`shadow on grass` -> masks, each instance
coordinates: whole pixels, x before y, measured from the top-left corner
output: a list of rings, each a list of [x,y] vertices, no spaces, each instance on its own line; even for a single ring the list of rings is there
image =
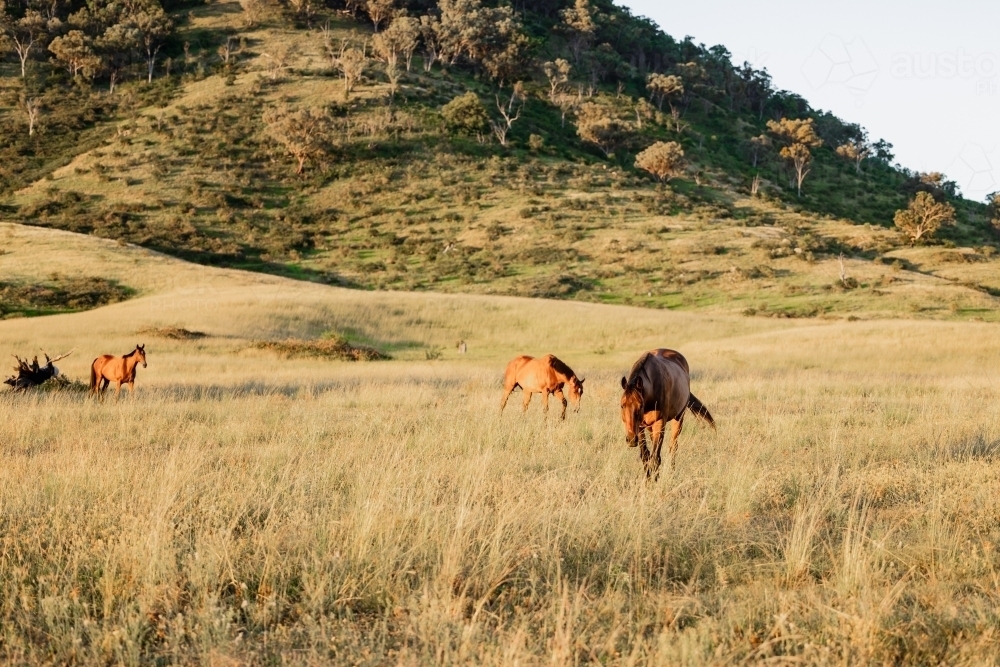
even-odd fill
[[[188,250],[154,244],[141,244],[146,248],[193,263],[222,268],[228,268],[268,274],[298,280],[355,289],[365,289],[362,285],[331,272],[319,271],[296,264],[266,260],[249,255],[235,255],[196,250]]]
[[[196,385],[170,384],[149,389],[144,392],[137,389],[137,398],[141,399],[144,395],[178,401],[219,401],[249,397],[260,397],[279,396],[291,399],[329,393],[352,393],[364,388],[370,388],[373,383],[371,378],[348,377],[341,379],[316,382],[292,383],[270,383],[251,381],[230,385]],[[428,378],[415,373],[392,378],[391,385],[426,386],[437,389],[456,390],[468,383],[467,378]],[[331,369],[345,370],[354,368],[358,365],[373,362],[343,362],[323,360],[316,363],[329,365]]]
[[[979,433],[971,437],[951,444],[948,449],[948,455],[951,460],[964,461],[975,461],[992,462],[1000,460],[1000,439],[987,437],[984,433]]]

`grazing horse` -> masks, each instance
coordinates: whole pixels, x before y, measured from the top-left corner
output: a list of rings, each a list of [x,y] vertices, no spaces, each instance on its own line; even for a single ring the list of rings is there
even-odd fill
[[[542,393],[544,414],[548,414],[548,400],[550,394],[555,394],[562,404],[561,420],[566,418],[567,400],[563,393],[563,387],[568,385],[569,398],[573,401],[575,411],[579,412],[585,379],[579,379],[573,371],[563,362],[550,354],[537,359],[529,356],[518,356],[506,366],[504,381],[504,394],[500,408],[501,414],[510,395],[519,386],[524,393],[523,411],[526,411],[534,393]]]
[[[673,350],[657,349],[643,354],[633,365],[628,377],[622,377],[621,417],[625,427],[627,444],[631,447],[641,445],[640,454],[648,478],[654,476],[658,479],[661,462],[661,451],[666,423],[671,421],[671,440],[669,446],[672,470],[675,466],[678,437],[682,429],[685,411],[689,410],[715,428],[715,422],[709,411],[690,391],[690,373],[687,361],[681,354]],[[649,432],[650,448],[646,446],[646,433]]]
[[[130,393],[133,393],[137,367],[140,362],[143,368],[147,367],[144,345],[137,345],[133,351],[121,357],[109,355],[104,355],[94,360],[92,364],[90,378],[90,390],[94,393],[100,395],[112,381],[117,383],[116,392],[117,397],[123,384],[128,384]]]

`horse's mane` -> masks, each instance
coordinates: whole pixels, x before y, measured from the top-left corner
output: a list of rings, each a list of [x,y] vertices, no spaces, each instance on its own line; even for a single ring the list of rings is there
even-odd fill
[[[575,373],[562,361],[554,356],[550,356],[550,365],[556,372],[563,375],[568,378],[575,376]]]
[[[646,352],[634,363],[627,378],[627,386],[631,388],[635,386],[637,380],[651,354],[650,352]]]

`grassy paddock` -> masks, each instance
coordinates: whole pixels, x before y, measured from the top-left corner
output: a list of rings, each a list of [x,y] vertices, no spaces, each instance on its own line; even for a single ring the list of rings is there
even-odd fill
[[[352,292],[233,272],[204,270],[93,239],[77,241],[124,264],[138,298],[89,312],[0,322],[0,345],[12,351],[79,348],[63,369],[78,379],[97,352],[126,352],[138,327],[181,326],[210,334],[202,340],[148,340],[149,369],[140,369],[137,396],[99,404],[77,393],[0,397],[0,657],[13,663],[526,664],[690,664],[750,662],[977,664],[997,662],[1000,513],[1000,387],[994,373],[1000,342],[993,324],[918,322],[789,323],[745,318],[727,319],[581,304],[493,298]],[[640,351],[657,344],[678,345],[695,368],[694,388],[720,421],[717,435],[690,421],[682,438],[677,470],[645,484],[636,450],[627,449],[617,412],[618,378]],[[502,362],[521,351],[558,353],[589,378],[582,413],[544,421],[537,401],[523,417],[515,401],[498,416]],[[246,346],[259,337],[314,337],[332,328],[400,349],[394,361],[363,363],[284,359]],[[450,347],[459,336],[471,345],[464,358]],[[438,361],[425,361],[424,349],[445,350]],[[11,255],[30,256],[30,248],[11,243]],[[32,270],[49,270],[40,254]],[[77,254],[80,273],[93,268]]]

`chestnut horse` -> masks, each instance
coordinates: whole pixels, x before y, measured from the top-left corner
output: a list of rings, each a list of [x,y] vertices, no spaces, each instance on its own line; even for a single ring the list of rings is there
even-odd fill
[[[116,392],[117,397],[123,384],[128,384],[130,393],[133,393],[137,367],[140,362],[143,368],[147,367],[144,345],[137,345],[133,351],[120,357],[109,355],[104,355],[94,360],[92,364],[90,378],[90,390],[94,393],[100,395],[112,381],[117,383]]]
[[[563,387],[568,385],[569,398],[573,401],[575,411],[579,412],[585,379],[579,379],[573,371],[563,362],[551,354],[537,359],[529,356],[518,356],[506,366],[504,381],[504,394],[500,408],[502,414],[510,394],[519,386],[524,393],[523,411],[526,411],[534,393],[542,393],[543,411],[547,416],[549,394],[555,394],[562,404],[561,420],[566,417],[567,400],[563,393]]]
[[[672,470],[675,466],[678,437],[682,429],[685,411],[689,410],[716,429],[714,419],[706,407],[690,391],[690,373],[687,360],[677,351],[666,349],[657,349],[643,354],[633,365],[628,377],[622,377],[621,417],[625,427],[627,444],[631,447],[641,445],[640,454],[648,479],[651,475],[658,479],[666,421],[671,423],[671,440],[669,446]],[[648,431],[650,444],[648,449],[645,440]]]

